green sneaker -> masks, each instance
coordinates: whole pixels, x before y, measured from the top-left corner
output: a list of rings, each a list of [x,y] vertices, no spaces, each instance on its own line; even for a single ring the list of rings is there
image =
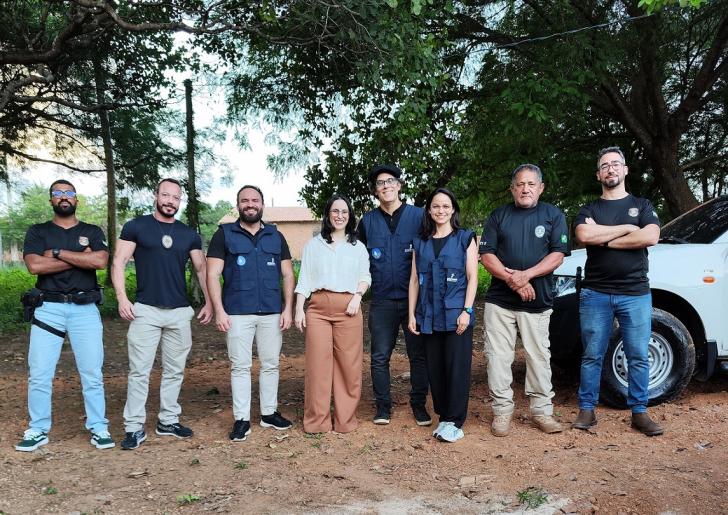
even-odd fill
[[[40,447],[49,443],[49,441],[47,433],[33,429],[29,429],[24,432],[23,440],[15,446],[16,451],[27,452],[34,451]]]
[[[93,445],[98,449],[106,449],[115,447],[115,443],[111,437],[110,433],[105,430],[97,432],[92,432],[92,436],[90,442]]]

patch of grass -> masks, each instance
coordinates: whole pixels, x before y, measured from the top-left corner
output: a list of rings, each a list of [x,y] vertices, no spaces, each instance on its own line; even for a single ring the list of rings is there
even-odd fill
[[[47,495],[53,495],[58,493],[58,489],[56,487],[52,486],[48,486],[43,489],[43,493]]]
[[[324,436],[324,433],[307,433],[303,436],[306,438],[311,439],[321,440]]]
[[[183,505],[187,505],[192,504],[201,500],[201,496],[194,494],[185,494],[177,496],[177,500],[178,504]]]
[[[373,450],[372,446],[370,444],[366,444],[359,450],[359,454],[370,454]]]
[[[526,505],[527,509],[536,509],[549,500],[546,494],[541,488],[535,487],[529,487],[521,491],[517,492],[517,499],[522,505]]]
[[[194,458],[190,461],[189,465],[192,466],[198,465],[200,464],[200,460],[198,458]]]
[[[320,441],[316,441],[311,444],[311,446],[314,448],[319,449],[321,447],[321,443]]]
[[[236,469],[244,470],[249,468],[249,464],[245,462],[241,461],[241,462],[236,463],[234,467]]]

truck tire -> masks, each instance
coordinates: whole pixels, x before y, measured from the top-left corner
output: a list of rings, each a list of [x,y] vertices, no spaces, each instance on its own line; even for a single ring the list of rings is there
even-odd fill
[[[652,333],[649,345],[650,375],[648,406],[656,405],[673,399],[683,392],[692,377],[695,366],[695,347],[689,331],[674,315],[660,309],[653,308],[652,317]],[[624,351],[621,336],[616,323],[603,364],[601,398],[608,405],[623,409],[627,408],[627,361]]]

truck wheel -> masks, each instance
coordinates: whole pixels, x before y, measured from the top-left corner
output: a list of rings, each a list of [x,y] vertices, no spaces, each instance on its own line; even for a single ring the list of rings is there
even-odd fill
[[[653,307],[652,318],[652,332],[649,344],[649,398],[648,405],[656,405],[674,399],[686,388],[693,374],[695,363],[695,348],[690,333],[682,323],[670,313]],[[628,364],[617,324],[603,362],[601,397],[606,404],[621,409],[627,408]]]

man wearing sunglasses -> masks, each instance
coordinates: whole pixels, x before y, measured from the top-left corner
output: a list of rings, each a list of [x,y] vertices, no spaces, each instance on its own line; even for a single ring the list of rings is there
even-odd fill
[[[402,186],[400,169],[396,165],[386,164],[373,167],[368,176],[371,192],[379,202],[378,208],[365,213],[358,227],[358,237],[367,247],[370,258],[370,271],[372,278],[372,299],[369,314],[369,328],[371,340],[371,371],[376,411],[373,422],[379,425],[390,424],[392,401],[390,391],[390,361],[401,326],[404,334],[405,343],[410,365],[410,403],[416,423],[421,426],[429,426],[432,420],[425,407],[428,390],[428,381],[424,347],[420,336],[415,335],[407,329],[408,317],[408,293],[414,237],[418,235],[423,215],[423,209],[402,202],[399,195]]]
[[[660,233],[659,220],[651,203],[646,199],[636,197],[626,192],[625,181],[628,171],[622,151],[617,147],[609,147],[599,151],[596,176],[602,187],[602,194],[600,198],[582,207],[575,221],[575,235],[586,246],[587,258],[580,296],[581,333],[584,350],[582,355],[580,384],[578,394],[580,411],[576,419],[572,424],[573,428],[587,430],[597,423],[595,409],[598,402],[602,365],[612,332],[614,317],[618,320],[628,365],[628,392],[627,403],[632,412],[631,426],[649,437],[663,434],[664,429],[647,415],[649,379],[649,353],[648,348],[651,332],[652,303],[648,276],[648,257],[647,248],[656,244]]]
[[[17,451],[32,451],[49,442],[48,436],[51,426],[52,383],[64,340],[68,336],[80,376],[86,415],[85,427],[91,432],[91,444],[100,449],[113,448],[115,444],[108,431],[108,421],[105,416],[105,399],[102,369],[104,356],[102,324],[97,306],[101,301],[101,293],[97,282],[96,271],[105,268],[108,258],[108,250],[102,230],[97,226],[79,221],[76,216],[77,199],[75,187],[67,180],[57,180],[50,186],[50,201],[54,214],[53,220],[31,226],[26,235],[24,245],[24,260],[29,272],[38,276],[35,289],[24,295],[24,305],[35,307],[32,319],[28,357],[29,372],[28,395],[29,427],[16,447]]]

